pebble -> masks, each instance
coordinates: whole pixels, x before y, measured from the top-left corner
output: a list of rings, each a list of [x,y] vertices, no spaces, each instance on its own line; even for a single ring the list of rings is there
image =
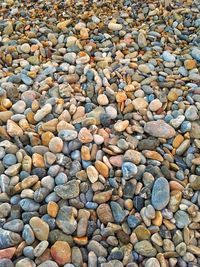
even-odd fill
[[[54,190],[58,196],[62,198],[63,199],[69,199],[77,197],[79,194],[79,181],[75,180],[72,180],[63,185],[59,185],[54,188]]]
[[[135,164],[130,162],[124,162],[122,165],[122,171],[124,179],[128,180],[134,177],[134,175],[138,174],[137,173],[137,168]]]
[[[91,183],[95,183],[98,179],[98,174],[99,176],[98,172],[94,166],[88,166],[86,171],[87,173],[88,179],[89,179]]]
[[[159,110],[162,106],[162,104],[159,99],[156,99],[152,101],[151,102],[149,105],[149,108],[150,110],[155,112],[155,111]]]
[[[121,24],[112,22],[109,22],[108,27],[108,29],[113,31],[117,31],[121,30],[123,26]]]
[[[98,242],[94,240],[91,240],[87,246],[88,251],[93,251],[96,255],[98,257],[105,257],[107,256],[107,252],[105,248]]]
[[[140,241],[135,244],[134,249],[136,252],[143,256],[150,257],[154,257],[156,254],[156,250],[148,240],[142,240],[144,241]]]
[[[13,257],[16,250],[16,248],[14,247],[9,247],[11,248],[1,249],[0,252],[0,259],[7,258],[8,259],[12,259],[12,257]]]
[[[41,219],[37,217],[32,217],[30,220],[30,226],[31,226],[36,238],[41,241],[46,240],[48,239],[49,229],[49,228],[48,224]]]
[[[64,141],[70,141],[76,139],[78,135],[76,131],[74,130],[70,130],[64,129],[60,131],[59,132],[58,136]]]
[[[102,223],[106,224],[110,222],[113,222],[113,219],[112,212],[109,205],[105,203],[101,204],[100,204],[97,209],[97,214],[99,219]]]
[[[165,139],[172,138],[175,134],[175,130],[168,124],[162,120],[158,120],[158,121],[147,122],[144,127],[144,131],[150,135],[155,137],[162,138],[167,138]]]
[[[77,226],[77,222],[74,217],[75,216],[74,209],[73,207],[64,206],[61,208],[60,209],[56,218],[56,223],[59,229],[60,228],[64,233],[68,234],[71,234],[76,230]]]
[[[116,202],[111,202],[110,204],[114,220],[117,223],[121,223],[124,219],[126,216],[126,214],[125,210],[123,210],[121,206]]]
[[[9,259],[5,258],[1,259],[0,260],[0,266],[5,267],[14,267],[14,266],[13,262]]]
[[[200,151],[200,128],[199,117],[200,104],[199,74],[200,54],[198,32],[200,24],[198,1],[187,1],[186,5],[180,5],[179,1],[160,3],[155,1],[136,3],[132,1],[92,1],[88,4],[83,1],[27,1],[26,6],[21,1],[5,0],[1,4],[0,41],[0,201],[0,266],[13,267],[55,267],[62,266],[67,267],[82,266],[121,267],[156,266],[154,267],[199,266],[199,230]]]
[[[72,262],[71,261],[71,249],[68,243],[64,241],[56,241],[52,247],[51,248],[51,255],[54,260],[60,265],[64,265],[64,264]]]
[[[47,103],[47,104],[42,107],[42,108],[38,110],[34,116],[34,120],[36,121],[40,121],[45,117],[51,112],[52,108],[51,104]]]
[[[84,144],[89,143],[93,141],[93,137],[89,130],[87,128],[83,127],[79,132],[78,137],[79,141]]]
[[[175,213],[174,218],[175,218],[177,227],[182,229],[183,228],[188,225],[189,225],[191,221],[188,214],[185,211],[179,210]]]
[[[57,137],[54,137],[50,140],[49,145],[49,150],[53,153],[60,153],[62,151],[63,147],[63,142],[61,138]]]
[[[160,265],[159,261],[155,258],[151,258],[147,260],[145,264],[145,267],[160,267]]]
[[[161,210],[166,207],[169,201],[170,197],[170,191],[168,181],[163,177],[157,178],[153,186],[152,192],[152,196],[151,200],[153,207],[157,210]]]
[[[123,121],[119,121],[114,124],[114,130],[118,132],[122,132],[128,127],[129,123],[129,121],[127,120]]]
[[[164,51],[162,55],[163,59],[167,62],[174,62],[176,59],[174,55],[173,55],[168,51]]]
[[[55,261],[49,260],[47,260],[38,265],[40,267],[58,267],[58,265]]]

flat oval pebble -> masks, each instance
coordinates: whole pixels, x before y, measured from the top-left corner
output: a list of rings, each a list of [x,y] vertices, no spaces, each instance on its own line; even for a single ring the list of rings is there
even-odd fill
[[[162,120],[158,120],[158,121],[147,122],[144,127],[144,131],[150,135],[155,136],[153,137],[166,138],[172,138],[175,134],[175,130],[168,124]]]
[[[170,197],[169,183],[168,182],[164,177],[157,178],[153,186],[152,193],[151,201],[153,206],[156,210],[161,210],[166,207],[169,201]]]

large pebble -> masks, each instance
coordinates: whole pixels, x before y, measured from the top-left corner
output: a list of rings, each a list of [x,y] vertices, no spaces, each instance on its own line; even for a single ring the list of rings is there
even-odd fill
[[[59,211],[56,219],[56,223],[59,228],[65,233],[68,234],[73,234],[77,227],[77,222],[75,218],[75,214],[74,209],[73,207],[63,206]]]
[[[155,256],[157,252],[156,250],[149,241],[145,240],[142,240],[144,241],[137,242],[134,247],[134,250],[138,253],[143,256],[149,257],[153,257]]]
[[[54,190],[58,196],[62,198],[63,199],[69,199],[77,197],[79,194],[79,181],[77,180],[72,180],[70,181],[65,184],[56,186],[54,189]]]
[[[64,264],[72,262],[71,261],[71,249],[68,243],[64,241],[56,241],[54,245],[51,248],[51,255],[52,257],[58,264],[63,266]]]
[[[41,241],[49,239],[48,238],[49,230],[49,226],[46,222],[41,219],[37,217],[34,217],[30,219],[30,225],[32,228],[35,235],[37,239]]]
[[[153,137],[163,138],[167,138],[165,139],[172,138],[175,134],[176,133],[175,131],[171,126],[164,121],[163,120],[160,120],[156,121],[151,121],[146,123],[144,127],[144,131],[150,135],[155,136]]]
[[[168,182],[164,177],[157,178],[153,186],[151,201],[153,206],[156,210],[161,210],[166,207],[169,201],[170,197],[169,183]]]

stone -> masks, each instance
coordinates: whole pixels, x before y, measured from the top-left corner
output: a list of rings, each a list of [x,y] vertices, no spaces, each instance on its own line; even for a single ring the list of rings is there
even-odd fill
[[[59,131],[58,137],[59,135],[60,139],[61,137],[63,141],[70,141],[76,139],[78,135],[78,133],[74,130],[62,129],[64,130]]]
[[[152,258],[148,259],[145,263],[145,267],[160,267],[160,263],[159,263],[158,259],[154,258]]]
[[[41,241],[46,240],[48,239],[49,229],[49,225],[41,219],[37,217],[32,217],[30,220],[30,226],[31,226],[34,233],[37,239]]]
[[[135,150],[129,149],[128,151],[127,149],[124,155],[124,161],[131,162],[137,165],[141,162],[142,158],[141,153]]]
[[[81,140],[81,143],[89,143],[93,141],[93,137],[89,130],[87,128],[83,127],[83,129],[82,127],[78,134],[78,138],[80,142]]]
[[[13,165],[17,163],[17,159],[15,155],[11,154],[6,154],[4,158],[3,159],[3,164],[9,166]]]
[[[47,260],[38,265],[38,267],[58,267],[58,265],[55,261],[49,260]]]
[[[52,245],[57,241],[66,241],[70,246],[70,248],[73,244],[73,239],[71,235],[66,235],[68,234],[62,233],[64,232],[58,229],[56,229],[51,231],[50,230],[49,237],[49,241]]]
[[[23,231],[22,232],[22,236],[24,240],[25,240],[27,245],[31,245],[35,240],[34,232],[33,231],[31,227],[29,226],[31,225],[26,224],[24,227]]]
[[[123,162],[123,156],[121,155],[117,155],[119,156],[112,156],[109,158],[109,162],[112,163],[110,164],[116,167],[120,167],[119,168],[122,166]]]
[[[179,207],[179,205],[182,199],[182,192],[181,192],[177,190],[172,190],[174,191],[171,191],[169,204],[168,206],[169,210],[173,212],[173,213],[177,211]]]
[[[94,166],[88,166],[86,170],[88,178],[89,179],[91,183],[95,183],[98,179],[98,174],[99,176],[98,172]]]
[[[16,250],[16,248],[14,247],[8,247],[10,248],[2,249],[0,251],[0,259],[7,258],[8,259],[12,259],[12,257],[13,257]]]
[[[176,226],[181,229],[182,229],[186,226],[190,224],[191,221],[188,214],[185,211],[179,210],[175,213],[174,217],[176,221]]]
[[[63,199],[69,199],[74,198],[78,196],[80,191],[79,186],[79,181],[77,180],[72,180],[70,181],[65,184],[56,186],[54,189],[54,190],[58,196],[62,198]]]
[[[151,72],[151,71],[150,67],[146,64],[140,64],[138,67],[138,71],[139,69],[142,73],[146,73],[147,74]]]
[[[75,219],[75,212],[73,207],[64,206],[62,207],[61,207],[56,218],[56,223],[58,227],[59,228],[65,233],[70,235],[75,232],[75,231],[77,227],[77,221]]]
[[[196,47],[194,47],[191,52],[191,56],[198,61],[200,61],[200,49],[199,49]]]
[[[174,148],[178,148],[184,140],[184,137],[182,135],[178,134],[174,139],[173,142],[173,146]]]
[[[146,257],[153,257],[155,256],[157,252],[156,250],[149,241],[145,240],[139,242],[137,242],[134,247],[134,250],[139,254]]]
[[[49,244],[49,242],[44,240],[45,241],[41,241],[34,249],[34,255],[35,257],[39,257],[44,253],[47,248]]]
[[[99,204],[104,203],[108,201],[109,201],[112,196],[112,190],[110,190],[108,191],[96,193],[93,197],[93,200],[94,202]]]
[[[9,221],[4,224],[3,227],[4,229],[9,230],[15,232],[21,232],[23,229],[24,225],[22,220],[18,219],[14,219],[14,220]]]
[[[67,26],[71,24],[71,19],[66,20],[62,21],[57,24],[57,28],[62,31],[62,30],[66,29]]]
[[[140,218],[139,220],[136,216],[132,215],[129,215],[127,219],[128,224],[130,228],[135,228],[141,223]]]
[[[100,204],[97,209],[97,215],[99,219],[102,223],[106,224],[110,222],[111,222],[115,221],[113,219],[112,212],[109,205],[105,203],[101,204]]]
[[[111,119],[115,119],[117,116],[117,111],[114,107],[110,106],[107,106],[105,109],[107,114],[108,114]]]
[[[153,160],[161,161],[161,163],[164,159],[163,158],[158,152],[154,151],[147,150],[143,150],[143,153],[145,157]]]
[[[141,31],[138,35],[138,44],[140,48],[145,48],[147,45],[147,41],[145,36]]]
[[[197,121],[193,122],[191,124],[191,129],[190,134],[191,138],[195,138],[200,139],[200,123]]]
[[[72,262],[71,261],[71,249],[68,243],[64,241],[56,241],[54,245],[51,248],[51,255],[54,260],[60,265],[64,265],[64,264]]]
[[[176,59],[174,55],[173,55],[168,51],[164,51],[162,55],[163,59],[167,62],[174,62]]]
[[[159,121],[151,121],[146,123],[144,127],[144,131],[150,135],[155,136],[153,137],[164,138],[168,139],[171,138],[175,135],[175,130],[168,124],[162,120],[157,120]]]
[[[49,150],[54,153],[60,153],[62,151],[63,147],[63,142],[61,138],[57,137],[54,137],[50,140],[49,145]]]
[[[109,30],[114,31],[120,31],[121,30],[123,26],[121,24],[117,23],[111,21],[110,23],[109,21],[108,28]]]
[[[186,110],[185,115],[186,119],[190,121],[194,121],[198,119],[199,118],[198,115],[198,111],[196,107],[195,106],[191,106]]]
[[[125,130],[128,126],[129,125],[129,121],[127,120],[121,121],[121,120],[117,122],[114,124],[114,130],[118,132],[122,132],[125,131]]]
[[[42,108],[38,110],[34,116],[34,120],[37,122],[40,121],[45,117],[52,111],[52,107],[51,104],[47,103],[49,104],[45,104]]]
[[[40,168],[44,168],[45,166],[44,160],[43,156],[37,153],[34,153],[32,157],[32,160],[33,166]]]
[[[109,101],[106,95],[102,94],[100,94],[99,96],[98,94],[97,100],[98,104],[102,106],[107,105],[108,105]]]
[[[29,44],[27,43],[25,43],[20,46],[21,51],[25,53],[29,53],[31,50],[31,48]]]
[[[144,98],[140,97],[137,98],[132,101],[132,102],[134,106],[134,109],[138,111],[142,110],[143,109],[147,108],[148,104],[148,103]]]
[[[31,56],[27,58],[28,62],[33,65],[39,65],[39,58],[36,56]]]
[[[107,165],[104,163],[98,160],[95,162],[95,167],[96,169],[103,177],[108,178],[109,174],[109,170]]]
[[[194,69],[196,66],[196,60],[190,59],[186,60],[185,59],[184,64],[185,68],[188,70]]]
[[[120,91],[118,92],[117,92],[116,96],[116,100],[119,104],[120,103],[124,102],[127,98],[127,96],[125,92],[124,91]]]
[[[130,162],[124,162],[122,165],[122,170],[123,176],[125,180],[128,180],[132,178],[136,175],[138,170],[137,171],[137,167],[134,163]]]
[[[1,204],[0,205],[0,218],[3,218],[7,217],[10,213],[11,209],[11,205],[8,203],[3,203]]]
[[[16,102],[12,107],[12,108],[15,112],[16,113],[23,113],[26,107],[26,103],[24,101],[20,100]]]
[[[50,201],[49,203],[48,201],[47,208],[47,212],[51,217],[55,218],[57,215],[59,208],[58,204],[56,202],[52,201]]]
[[[9,119],[8,118],[7,125],[7,132],[11,137],[18,136],[19,136],[19,137],[23,135],[23,130],[13,121]]]
[[[195,175],[191,175],[189,180],[190,184],[190,187],[195,190],[200,190],[200,176]]]
[[[12,231],[5,230],[1,228],[0,229],[0,237],[1,235],[0,244],[0,249],[6,249],[6,248],[15,246],[19,244],[21,240],[21,238],[19,234],[11,232]]]
[[[9,259],[5,258],[1,259],[0,260],[0,266],[5,267],[14,267],[14,266],[13,262]]]
[[[125,210],[123,210],[121,206],[116,202],[111,201],[110,205],[111,207],[112,212],[114,220],[116,223],[120,223],[123,222],[126,216],[126,214]]]
[[[135,233],[139,241],[149,239],[149,238],[151,235],[150,231],[145,227],[142,225],[137,226],[134,230],[134,234]]]
[[[163,177],[157,178],[153,186],[152,194],[151,198],[151,202],[153,206],[156,210],[161,210],[166,207],[169,202],[170,198],[170,194],[169,185],[168,181]]]
[[[87,246],[88,251],[93,251],[96,255],[98,257],[106,257],[107,255],[107,250],[98,242],[94,240],[91,240]]]
[[[155,112],[155,111],[159,110],[162,106],[162,104],[159,99],[154,99],[156,100],[151,101],[149,105],[149,108],[150,110]]]

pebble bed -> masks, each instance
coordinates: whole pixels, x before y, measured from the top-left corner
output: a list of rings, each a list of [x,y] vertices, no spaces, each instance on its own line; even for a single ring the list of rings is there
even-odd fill
[[[171,6],[165,7],[160,1],[102,0],[97,1],[11,0],[1,0],[0,5],[0,267],[88,267],[200,267],[200,72],[200,0],[174,1]]]

